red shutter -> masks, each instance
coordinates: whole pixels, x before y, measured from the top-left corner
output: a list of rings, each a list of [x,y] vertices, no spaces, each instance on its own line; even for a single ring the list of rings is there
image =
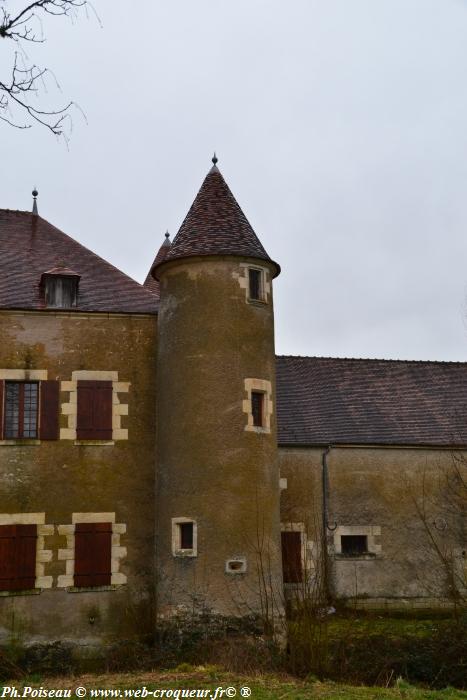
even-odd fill
[[[92,587],[110,585],[111,581],[111,557],[112,523],[80,523],[75,525],[75,563],[74,586],[79,587]]]
[[[3,439],[3,434],[4,414],[4,380],[0,380],[0,440]]]
[[[26,590],[35,589],[37,525],[9,525],[0,527],[0,590]]]
[[[77,438],[84,440],[112,440],[112,381],[78,381],[77,414]]]
[[[282,553],[283,579],[285,583],[297,583],[302,581],[302,568],[301,545],[301,532],[286,531],[281,533]]]
[[[59,381],[53,380],[49,380],[40,382],[40,425],[39,436],[41,440],[57,440],[59,437]]]

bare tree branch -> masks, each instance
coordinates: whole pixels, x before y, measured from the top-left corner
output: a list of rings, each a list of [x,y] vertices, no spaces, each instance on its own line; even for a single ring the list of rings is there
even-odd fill
[[[89,6],[89,0],[37,0],[30,2],[18,12],[12,14],[5,5],[5,0],[0,0],[2,4],[0,11],[0,39],[9,39],[17,44],[12,60],[10,79],[0,79],[0,120],[14,127],[21,129],[30,128],[34,123],[45,127],[56,136],[65,136],[65,128],[71,131],[72,121],[70,110],[75,104],[72,100],[60,107],[52,109],[41,109],[32,102],[38,99],[41,89],[47,92],[46,81],[49,75],[54,78],[53,74],[48,68],[41,68],[30,62],[26,63],[28,59],[22,46],[22,42],[41,43],[45,42],[41,15],[64,16],[74,19],[82,8]],[[60,89],[58,83],[55,78],[55,85]]]

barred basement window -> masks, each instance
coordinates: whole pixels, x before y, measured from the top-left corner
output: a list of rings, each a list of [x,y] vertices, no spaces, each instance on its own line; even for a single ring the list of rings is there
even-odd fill
[[[349,556],[357,556],[368,552],[368,539],[366,535],[341,535],[341,550],[342,554]]]
[[[252,300],[263,300],[263,294],[262,271],[254,268],[249,268],[249,298]]]
[[[264,394],[261,392],[251,391],[251,411],[253,418],[253,425],[256,427],[263,427],[264,423]]]
[[[38,438],[38,397],[39,395],[37,382],[12,382],[6,381],[5,386],[4,429],[4,439]]]

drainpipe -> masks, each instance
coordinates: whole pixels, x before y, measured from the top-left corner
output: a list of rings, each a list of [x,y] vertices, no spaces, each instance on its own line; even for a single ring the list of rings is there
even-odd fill
[[[327,603],[331,600],[329,574],[328,539],[328,530],[332,530],[336,529],[336,524],[330,528],[328,518],[329,488],[329,480],[327,458],[332,448],[330,444],[322,454],[322,556],[323,578],[323,588]]]

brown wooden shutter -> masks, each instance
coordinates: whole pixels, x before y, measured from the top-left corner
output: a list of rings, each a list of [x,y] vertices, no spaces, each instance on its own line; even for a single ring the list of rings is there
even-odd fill
[[[0,380],[0,440],[3,439],[4,414],[4,380]]]
[[[60,392],[59,381],[53,380],[49,380],[40,382],[40,423],[39,436],[41,440],[57,440],[59,437],[59,396]]]
[[[77,438],[84,440],[112,440],[112,381],[78,381],[77,412]]]
[[[78,587],[92,587],[110,585],[111,581],[111,555],[112,523],[77,523],[75,527],[75,562],[74,585]]]
[[[301,532],[286,531],[281,533],[282,554],[283,576],[284,583],[297,583],[302,581],[302,568],[301,545]]]
[[[36,568],[37,525],[9,525],[0,527],[0,590],[29,590],[35,588]]]

